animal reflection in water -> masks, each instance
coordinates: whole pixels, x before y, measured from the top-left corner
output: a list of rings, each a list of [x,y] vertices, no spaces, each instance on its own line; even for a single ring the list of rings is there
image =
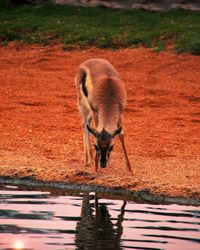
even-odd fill
[[[82,207],[81,214],[81,220],[77,224],[76,243],[77,249],[121,249],[120,244],[121,237],[123,233],[123,228],[122,223],[124,219],[126,201],[124,201],[121,207],[116,223],[113,223],[107,207],[105,204],[99,204],[97,196],[95,199],[95,203],[94,207],[90,202],[90,197],[87,193],[83,197]],[[93,213],[95,209],[95,214]]]

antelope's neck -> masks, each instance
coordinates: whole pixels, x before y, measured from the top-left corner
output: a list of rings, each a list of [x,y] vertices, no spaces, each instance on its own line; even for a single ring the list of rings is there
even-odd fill
[[[97,130],[100,131],[104,128],[106,131],[111,132],[115,131],[118,127],[119,117],[120,117],[119,106],[118,104],[114,105],[111,105],[113,106],[108,108],[103,105],[99,108],[98,113],[98,125]]]

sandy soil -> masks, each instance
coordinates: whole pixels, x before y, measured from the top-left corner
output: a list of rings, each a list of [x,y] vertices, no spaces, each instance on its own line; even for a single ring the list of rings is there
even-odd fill
[[[25,46],[11,44],[0,49],[0,175],[18,178],[28,176],[39,180],[71,182],[94,184],[110,187],[123,188],[130,190],[145,190],[155,195],[162,194],[173,196],[200,198],[200,67],[200,57],[188,55],[176,55],[168,52],[156,53],[144,48],[134,49],[124,49],[119,51],[91,49],[65,52],[58,46],[45,47]],[[83,146],[80,116],[76,104],[76,92],[74,82],[74,78],[78,65],[85,60],[93,57],[100,57],[108,59],[117,69],[121,74],[125,82],[128,94],[127,108],[124,114],[124,124],[127,146],[134,174],[133,178],[127,171],[118,139],[108,168],[102,169],[95,175],[93,166],[84,168],[83,159]]]

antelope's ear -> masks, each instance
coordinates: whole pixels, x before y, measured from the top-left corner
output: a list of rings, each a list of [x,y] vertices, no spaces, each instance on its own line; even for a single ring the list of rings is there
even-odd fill
[[[99,134],[97,130],[93,128],[91,128],[87,123],[87,128],[90,133],[94,135],[94,137],[98,137],[98,133]]]
[[[112,134],[111,137],[113,138],[117,135],[122,131],[122,127],[117,128]]]

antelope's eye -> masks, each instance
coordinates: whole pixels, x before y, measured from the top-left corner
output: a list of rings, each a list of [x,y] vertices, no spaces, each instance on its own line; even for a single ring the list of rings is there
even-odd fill
[[[111,152],[113,150],[113,146],[114,145],[110,146],[109,151]]]
[[[95,144],[94,146],[96,151],[98,152],[99,150],[98,146]]]

